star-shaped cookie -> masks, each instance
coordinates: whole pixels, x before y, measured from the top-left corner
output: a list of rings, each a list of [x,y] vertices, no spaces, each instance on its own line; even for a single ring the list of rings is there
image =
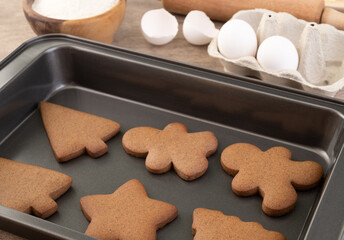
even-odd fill
[[[204,132],[188,133],[187,128],[184,124],[178,123],[170,123],[162,130],[149,127],[140,127],[134,128],[126,132],[122,140],[123,146],[126,152],[137,157],[146,157],[146,167],[150,172],[158,174],[164,173],[170,170],[172,163],[176,172],[182,179],[190,181],[202,176],[208,168],[208,162],[206,157],[210,156],[216,151],[218,144],[217,139],[213,133],[208,131]]]
[[[32,213],[38,217],[46,218],[56,212],[58,207],[54,200],[56,199],[66,192],[70,187],[72,183],[72,178],[64,174],[51,170],[2,158],[0,158],[0,204],[7,207],[26,213]]]
[[[95,158],[107,153],[108,148],[104,141],[108,140],[118,133],[120,129],[120,125],[114,121],[90,114],[82,112],[58,105],[46,102],[41,102],[40,107],[43,123],[49,139],[52,148],[57,160],[60,162],[64,162],[70,160],[79,156],[86,151],[90,156]]]
[[[194,240],[260,240],[286,240],[285,236],[280,233],[274,231],[270,231],[263,228],[262,224],[255,222],[245,222],[241,221],[238,217],[224,215],[222,212],[200,208],[194,210],[193,216],[193,220],[192,231],[194,235]]]
[[[82,210],[90,223],[85,233],[88,235],[104,240],[151,240],[156,239],[156,231],[164,226],[176,218],[178,213],[177,208],[171,204],[149,198],[142,183],[135,179],[127,182],[117,189],[113,194],[105,195],[93,195],[83,197],[80,201]]]
[[[291,211],[295,206],[297,199],[297,194],[295,190],[307,190],[317,185],[321,179],[323,174],[323,169],[319,164],[311,161],[291,161],[291,152],[287,149],[283,147],[274,147],[264,152],[255,146],[247,143],[237,143],[226,148],[221,155],[221,163],[225,171],[230,175],[235,176],[232,182],[232,189],[237,195],[244,196],[250,196],[259,192],[263,198],[262,209],[267,215],[274,216],[281,216]]]

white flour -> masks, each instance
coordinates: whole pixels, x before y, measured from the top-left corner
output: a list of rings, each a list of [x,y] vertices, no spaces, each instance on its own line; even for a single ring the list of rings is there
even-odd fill
[[[91,17],[98,15],[108,10],[109,10],[117,4],[119,0],[35,0],[32,6],[33,10],[44,16],[57,19],[79,19]]]

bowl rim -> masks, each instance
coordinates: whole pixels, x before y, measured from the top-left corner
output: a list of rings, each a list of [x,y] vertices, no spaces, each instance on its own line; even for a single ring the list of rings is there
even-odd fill
[[[108,14],[116,9],[123,4],[126,4],[126,0],[117,0],[117,2],[113,7],[108,10],[97,15],[85,18],[71,19],[63,19],[53,18],[42,15],[39,13],[33,10],[32,5],[35,0],[22,0],[22,6],[25,13],[33,16],[34,18],[42,20],[49,22],[62,23],[66,21],[79,21],[96,19],[100,17],[102,17]]]

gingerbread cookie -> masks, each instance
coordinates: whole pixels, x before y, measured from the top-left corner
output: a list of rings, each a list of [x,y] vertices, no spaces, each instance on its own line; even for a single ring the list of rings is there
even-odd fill
[[[70,160],[79,156],[86,151],[90,156],[95,158],[107,153],[108,148],[104,141],[108,140],[118,133],[120,129],[120,125],[114,121],[110,120],[90,114],[74,110],[69,108],[46,102],[41,102],[40,106],[42,119],[53,151],[58,161],[63,162]]]
[[[113,194],[105,195],[94,195],[83,197],[80,201],[82,210],[90,223],[85,233],[98,239],[135,240],[147,240],[156,239],[156,231],[164,226],[176,218],[178,213],[176,207],[170,204],[160,201],[152,199],[148,197],[144,187],[140,181],[135,179],[127,182],[117,189]]]
[[[137,157],[146,157],[146,167],[150,172],[158,174],[164,173],[170,170],[172,164],[177,174],[185,180],[193,180],[203,175],[208,167],[207,157],[211,155],[217,150],[218,142],[215,136],[212,132],[206,132],[188,133],[186,126],[180,123],[171,123],[162,130],[149,127],[140,127],[134,128],[126,132],[122,140],[123,146],[126,152]]]
[[[295,206],[297,199],[297,194],[295,190],[307,190],[317,185],[321,179],[323,174],[323,168],[317,163],[310,161],[299,162],[291,160],[291,152],[287,149],[283,147],[274,147],[264,152],[255,146],[250,144],[242,143],[237,143],[226,148],[223,152],[221,158],[221,162],[222,166],[227,173],[235,177],[232,182],[232,188],[235,193],[240,196],[248,196],[253,195],[259,192],[263,198],[262,209],[267,215],[274,216],[281,216],[291,211]]]
[[[70,187],[72,183],[72,178],[64,174],[51,170],[2,158],[0,158],[0,204],[7,207],[26,213],[32,213],[37,216],[42,218],[46,218],[56,212],[58,207],[54,200],[56,199],[66,192]]]
[[[224,215],[222,212],[200,208],[194,210],[193,217],[192,231],[194,235],[194,240],[228,240],[232,239],[239,240],[284,240],[286,239],[284,235],[280,233],[274,231],[270,231],[263,228],[262,224],[255,222],[245,222],[241,221],[238,217]]]

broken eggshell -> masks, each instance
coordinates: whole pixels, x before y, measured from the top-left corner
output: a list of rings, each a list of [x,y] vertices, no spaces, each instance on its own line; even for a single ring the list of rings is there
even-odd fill
[[[217,36],[219,30],[215,28],[215,25],[205,13],[201,11],[195,10],[190,12],[189,12],[184,21],[183,26],[183,34],[186,40],[190,43],[196,45],[202,45],[210,43],[210,42],[213,38]]]
[[[176,36],[178,32],[178,23],[176,17],[174,16],[164,9],[158,9],[154,10],[150,10],[144,14],[141,20],[141,28],[143,35],[146,40],[152,44],[158,45],[162,45],[166,44],[172,40]]]

